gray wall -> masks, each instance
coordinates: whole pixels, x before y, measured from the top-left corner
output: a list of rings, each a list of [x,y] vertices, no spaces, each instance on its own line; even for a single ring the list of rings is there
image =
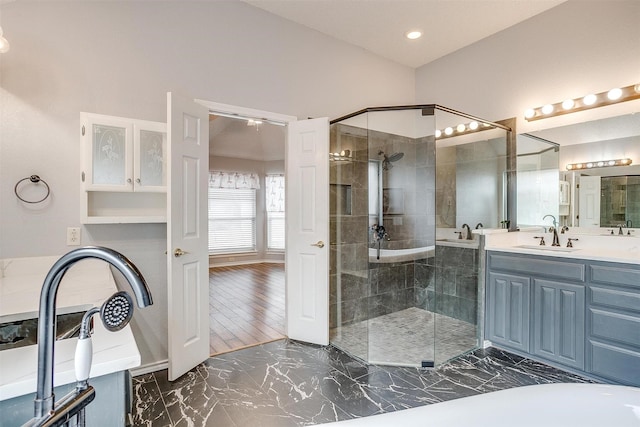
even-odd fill
[[[599,0],[590,1],[570,0],[545,12],[417,69],[416,74],[416,100],[420,103],[437,103],[490,120],[500,120],[516,116],[518,133],[590,120],[600,117],[619,115],[621,111],[630,111],[631,105],[640,106],[640,100],[528,123],[522,117],[526,109],[627,85],[638,83],[640,66],[640,55],[636,54],[640,45],[640,3],[636,0],[621,0],[617,1]]]

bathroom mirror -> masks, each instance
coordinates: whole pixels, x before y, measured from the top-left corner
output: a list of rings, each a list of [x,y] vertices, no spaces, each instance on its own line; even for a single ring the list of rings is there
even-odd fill
[[[622,225],[629,227],[638,227],[640,223],[640,114],[635,113],[534,132],[528,135],[559,144],[559,188],[565,189],[565,194],[558,194],[558,205],[559,223],[572,227],[611,227]],[[597,161],[631,158],[632,164],[628,166],[597,167]],[[565,165],[591,162],[594,167],[568,171]]]
[[[553,225],[554,220],[559,222],[564,206],[559,206],[560,194],[566,194],[564,187],[560,185],[559,166],[559,145],[529,134],[522,134],[517,136],[516,141],[517,146],[516,150],[517,156],[516,162],[517,180],[517,212],[518,228],[542,225],[548,226]],[[553,218],[543,219],[550,214]]]

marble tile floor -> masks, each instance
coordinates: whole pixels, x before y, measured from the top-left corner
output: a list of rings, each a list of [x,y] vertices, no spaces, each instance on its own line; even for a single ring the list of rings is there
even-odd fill
[[[476,326],[467,322],[415,307],[406,309],[330,330],[331,341],[337,347],[356,357],[371,363],[405,366],[421,366],[421,361],[435,361],[437,365],[464,353],[477,346]]]
[[[174,382],[168,382],[166,370],[133,378],[134,398],[133,407],[134,425],[159,427],[172,426],[261,427],[276,426],[280,427],[313,425],[400,410],[513,387],[543,383],[566,382],[592,382],[579,376],[493,348],[477,350],[451,361],[435,369],[366,365],[331,346],[321,347],[288,340],[281,340],[212,357]]]

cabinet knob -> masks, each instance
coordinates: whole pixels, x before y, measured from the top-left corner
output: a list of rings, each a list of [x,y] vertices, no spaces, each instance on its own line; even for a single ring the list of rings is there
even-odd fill
[[[129,178],[127,179],[127,183],[130,183],[128,184],[132,183],[132,179],[130,178]]]
[[[136,181],[136,183],[140,184],[141,183],[141,179],[139,178],[137,178]]]

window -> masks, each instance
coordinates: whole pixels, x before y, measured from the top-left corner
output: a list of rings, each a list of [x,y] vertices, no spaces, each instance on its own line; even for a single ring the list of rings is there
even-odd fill
[[[267,175],[266,180],[266,200],[267,222],[267,250],[285,250],[285,180],[283,175]]]
[[[256,190],[252,188],[218,188],[220,185],[211,185],[220,181],[218,172],[211,175],[208,195],[209,229],[209,254],[217,254],[251,252],[256,251]]]

